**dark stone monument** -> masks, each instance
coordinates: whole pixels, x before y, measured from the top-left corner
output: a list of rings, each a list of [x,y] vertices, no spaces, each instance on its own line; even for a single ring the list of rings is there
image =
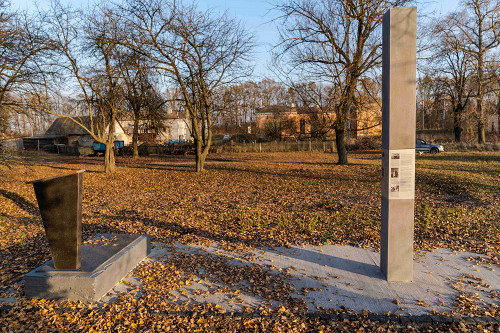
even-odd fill
[[[95,239],[82,246],[82,177],[84,170],[79,170],[68,174],[37,180],[29,183],[33,184],[53,260],[48,262],[25,275],[25,293],[28,298],[66,299],[91,302],[97,301],[112,288],[138,264],[147,256],[151,249],[149,235],[97,235]]]
[[[78,171],[63,175],[37,180],[29,183],[33,184],[41,215],[43,224],[49,244],[50,252],[53,259],[54,266],[56,270],[81,270],[82,225],[81,218],[82,196],[82,177],[84,170],[78,170]]]

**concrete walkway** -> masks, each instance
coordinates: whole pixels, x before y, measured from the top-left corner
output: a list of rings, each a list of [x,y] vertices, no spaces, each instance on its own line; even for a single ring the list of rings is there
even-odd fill
[[[414,281],[410,283],[388,283],[379,269],[380,254],[370,249],[364,249],[347,246],[294,246],[290,248],[258,249],[250,253],[238,254],[221,250],[215,245],[209,247],[177,245],[170,247],[155,243],[148,261],[169,260],[180,253],[191,256],[218,259],[222,258],[230,265],[239,267],[257,265],[274,274],[286,276],[286,281],[294,290],[291,296],[305,302],[308,311],[314,311],[331,309],[350,308],[359,313],[365,310],[379,314],[389,313],[412,316],[431,314],[432,310],[439,313],[450,312],[454,309],[453,303],[460,294],[455,283],[460,280],[465,281],[460,287],[465,291],[477,294],[483,300],[479,303],[500,305],[499,301],[491,298],[490,290],[500,290],[500,266],[477,266],[475,261],[468,261],[467,258],[479,255],[465,252],[455,252],[445,249],[439,249],[433,252],[415,252],[414,267]],[[264,304],[275,306],[280,306],[280,301],[263,299],[261,295],[243,292],[238,296],[239,302],[234,301],[235,286],[228,286],[223,281],[223,275],[207,281],[206,277],[192,284],[173,291],[180,302],[215,303],[227,311],[241,311],[248,307],[256,308]],[[140,284],[131,274],[101,301],[110,302],[121,293],[129,291]],[[464,275],[481,280],[482,287],[470,282]],[[203,275],[204,267],[199,267],[194,270]],[[244,281],[243,284],[248,285],[253,281]]]

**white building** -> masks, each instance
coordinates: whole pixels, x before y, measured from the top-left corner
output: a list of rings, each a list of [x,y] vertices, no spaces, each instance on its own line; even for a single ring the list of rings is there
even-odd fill
[[[189,125],[189,117],[187,112],[177,111],[173,111],[169,109],[165,118],[164,124],[165,126],[165,130],[157,134],[157,142],[162,142],[167,143],[171,141],[177,141],[182,142],[191,140],[191,134]]]
[[[94,140],[90,134],[85,129],[68,117],[58,117],[52,124],[46,132],[45,135],[54,136],[58,137],[60,142],[69,146],[92,147]],[[126,133],[121,125],[116,121],[114,131],[114,141],[124,141],[125,146],[131,144],[131,137]],[[90,119],[87,115],[83,117],[74,117],[78,122],[90,129]],[[97,126],[94,122],[94,131],[97,132]],[[106,138],[108,133],[110,128],[106,128]]]
[[[115,122],[114,131],[113,138],[114,136],[114,141],[124,141],[124,146],[129,146],[132,142],[132,136],[128,134],[122,126],[120,122],[116,121],[118,122]],[[109,126],[108,128],[105,133],[106,133],[106,137],[107,137],[109,130]]]
[[[139,124],[139,141],[142,142],[168,143],[172,141],[177,141],[182,142],[191,140],[190,123],[189,117],[187,113],[182,111],[172,111],[170,108],[164,116],[163,125],[164,129],[158,132],[153,129],[149,128],[147,121],[141,121]],[[122,120],[120,123],[125,132],[132,138],[134,126],[133,120]]]

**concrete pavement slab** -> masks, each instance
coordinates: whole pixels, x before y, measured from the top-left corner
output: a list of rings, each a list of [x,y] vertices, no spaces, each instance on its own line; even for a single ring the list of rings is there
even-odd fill
[[[172,260],[181,254],[192,257],[203,256],[204,260],[226,260],[227,264],[236,267],[262,267],[272,274],[286,276],[286,282],[293,291],[289,296],[298,302],[303,302],[309,312],[345,308],[349,308],[359,313],[365,310],[379,314],[389,313],[406,316],[416,316],[429,315],[433,312],[441,313],[453,311],[453,303],[460,293],[452,285],[466,274],[479,278],[487,284],[490,288],[474,289],[486,303],[500,304],[489,296],[489,290],[500,290],[500,279],[497,271],[498,267],[479,267],[466,259],[477,254],[438,249],[432,252],[416,252],[414,260],[414,282],[387,282],[379,267],[380,253],[373,250],[346,246],[327,245],[323,246],[299,246],[256,249],[248,253],[236,253],[225,251],[215,244],[209,247],[194,245],[190,246],[178,244],[168,246],[158,243],[153,246],[148,262]],[[207,276],[204,267],[200,264],[193,270],[205,278],[187,286],[171,291],[179,302],[208,303],[218,304],[227,311],[243,311],[247,308],[257,308],[263,305],[276,306],[283,304],[280,300],[268,298],[251,292],[252,281],[240,281],[238,285],[225,284],[223,276]],[[105,302],[110,301],[120,292],[127,292],[135,288],[139,290],[139,281],[131,275],[125,279],[126,284],[117,285],[116,289],[101,301]],[[236,299],[234,294],[235,290],[242,291]]]

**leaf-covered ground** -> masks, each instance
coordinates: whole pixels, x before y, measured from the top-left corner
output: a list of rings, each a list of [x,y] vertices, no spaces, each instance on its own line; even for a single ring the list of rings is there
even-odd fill
[[[243,154],[214,155],[207,164],[207,171],[201,174],[193,173],[193,157],[146,157],[137,161],[124,157],[117,159],[118,166],[116,174],[109,176],[102,173],[102,160],[98,158],[80,158],[51,155],[25,154],[18,156],[0,156],[0,298],[15,294],[21,299],[11,308],[0,312],[0,326],[12,331],[27,330],[127,330],[171,330],[258,331],[263,330],[306,331],[348,330],[370,331],[376,329],[425,330],[429,327],[398,327],[362,319],[334,322],[303,318],[283,309],[275,319],[236,320],[226,317],[169,316],[164,314],[178,309],[179,305],[172,305],[157,292],[136,299],[127,294],[106,309],[69,303],[65,304],[46,301],[28,301],[23,298],[22,276],[50,258],[32,186],[24,182],[84,168],[83,209],[84,239],[99,233],[148,233],[154,242],[208,245],[216,243],[227,251],[242,252],[259,246],[288,246],[294,244],[350,244],[355,246],[379,248],[380,238],[380,188],[381,166],[380,154],[352,154],[348,166],[336,166],[336,155],[321,153],[250,153]],[[436,155],[418,155],[416,161],[415,250],[429,250],[436,247],[464,250],[487,255],[489,259],[471,258],[487,265],[498,265],[500,261],[500,153],[445,153]],[[174,288],[190,279],[174,266],[168,276],[164,274],[165,288]],[[215,305],[209,309],[190,308],[191,312],[218,313]]]

